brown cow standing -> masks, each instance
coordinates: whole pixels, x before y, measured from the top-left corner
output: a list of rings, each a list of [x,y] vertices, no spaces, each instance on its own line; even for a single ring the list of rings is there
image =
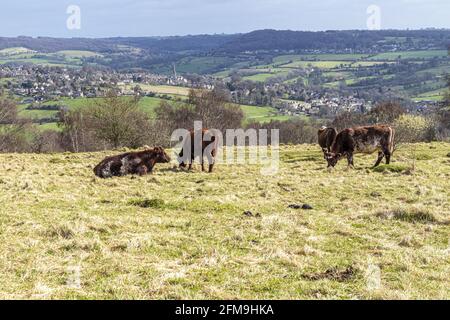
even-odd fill
[[[379,151],[377,160],[374,166],[375,167],[379,165],[384,157],[386,158],[386,164],[390,164],[390,158],[393,152],[394,146],[394,140],[395,132],[393,128],[383,125],[376,125],[374,126],[368,126],[344,129],[337,136],[331,148],[331,151],[326,153],[326,158],[328,162],[328,166],[334,167],[343,156],[346,156],[348,161],[348,165],[353,167],[353,154],[358,153],[365,153],[370,154],[376,151]]]
[[[209,167],[209,174],[213,171],[214,164],[217,151],[217,142],[215,138],[212,134],[212,132],[208,132],[208,129],[201,129],[201,154],[200,160],[202,171],[205,171],[204,164],[204,159],[205,155],[208,159]],[[188,162],[188,170],[192,170],[192,164],[196,156],[194,147],[195,139],[195,134],[200,135],[200,131],[191,130],[189,133],[190,137],[186,137],[185,144],[179,154],[180,167],[185,168]],[[190,157],[184,154],[189,147],[190,142]]]
[[[326,153],[331,151],[331,147],[338,133],[337,133],[336,129],[332,128],[329,128],[325,126],[318,130],[318,142],[325,156]]]
[[[129,174],[133,174],[144,175],[151,172],[156,163],[166,163],[170,162],[170,158],[162,147],[154,147],[156,148],[138,152],[131,152],[109,157],[106,158],[97,165],[94,169],[95,175],[101,178],[109,178],[115,176],[123,176]]]

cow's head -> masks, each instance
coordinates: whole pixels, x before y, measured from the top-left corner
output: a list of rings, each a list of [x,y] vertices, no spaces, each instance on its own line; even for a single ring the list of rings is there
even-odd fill
[[[153,150],[154,153],[156,158],[156,162],[159,163],[167,163],[171,161],[171,159],[169,156],[162,147],[155,147]]]
[[[183,148],[178,155],[178,159],[179,165],[181,168],[186,168],[186,163],[184,161],[183,154],[184,154],[183,150],[184,152]]]
[[[343,154],[339,153],[326,152],[325,155],[325,159],[326,159],[328,163],[328,167],[335,167],[335,166],[340,159],[341,159],[342,155]]]

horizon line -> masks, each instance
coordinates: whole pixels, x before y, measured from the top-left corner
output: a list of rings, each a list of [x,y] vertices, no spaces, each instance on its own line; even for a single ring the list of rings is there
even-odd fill
[[[389,28],[376,30],[362,29],[336,29],[314,30],[303,30],[281,29],[274,29],[270,28],[262,29],[257,29],[247,32],[225,33],[209,33],[187,34],[179,34],[160,36],[162,35],[144,35],[128,36],[124,35],[104,36],[75,36],[71,37],[65,36],[52,36],[40,35],[34,36],[26,35],[8,36],[4,36],[0,35],[0,38],[27,38],[38,39],[42,38],[63,39],[101,39],[124,38],[169,38],[184,37],[207,36],[221,36],[242,35],[260,31],[276,31],[283,32],[281,31],[302,32],[318,33],[325,32],[337,32],[360,31],[376,32],[391,31],[412,31],[410,32],[419,31],[450,31],[450,27],[441,28],[435,27],[425,27],[427,28],[409,29],[410,28],[403,29]]]

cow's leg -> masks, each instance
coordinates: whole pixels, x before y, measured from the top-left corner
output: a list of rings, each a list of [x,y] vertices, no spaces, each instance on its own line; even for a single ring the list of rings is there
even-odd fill
[[[209,173],[212,173],[213,171],[213,169],[215,161],[216,153],[216,149],[213,149],[211,153],[211,157],[212,158],[208,159],[209,163]]]
[[[148,170],[146,166],[144,165],[140,165],[142,166],[137,167],[136,172],[139,176],[142,176],[147,174],[148,172]]]
[[[204,158],[202,155],[201,160],[201,169],[203,173],[205,170],[204,162]]]
[[[348,154],[347,152],[348,167],[350,168],[354,168],[353,157],[353,153],[349,152]]]
[[[374,168],[378,166],[381,162],[384,156],[384,153],[380,151],[378,154],[378,157],[376,162],[374,166],[373,166]]]
[[[385,150],[384,152],[386,163],[386,164],[390,164],[391,152],[389,150]]]

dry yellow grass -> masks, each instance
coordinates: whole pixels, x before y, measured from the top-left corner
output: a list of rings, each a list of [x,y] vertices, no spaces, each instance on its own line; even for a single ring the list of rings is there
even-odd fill
[[[331,172],[327,171],[319,149],[315,146],[282,146],[280,173],[275,176],[261,176],[257,165],[219,165],[216,172],[210,175],[196,171],[188,173],[172,169],[173,164],[158,166],[153,175],[102,180],[93,176],[92,168],[102,158],[113,153],[36,155],[30,154],[0,154],[0,298],[51,299],[83,298],[116,299],[206,298],[219,299],[315,299],[430,298],[449,299],[450,171],[450,144],[435,143],[416,146],[416,169],[411,173],[408,145],[394,155],[394,164],[377,172],[369,169],[376,156],[355,156],[356,170],[346,170],[344,162]],[[291,209],[289,204],[312,205],[313,210]]]

